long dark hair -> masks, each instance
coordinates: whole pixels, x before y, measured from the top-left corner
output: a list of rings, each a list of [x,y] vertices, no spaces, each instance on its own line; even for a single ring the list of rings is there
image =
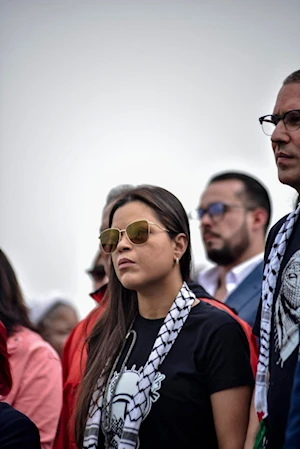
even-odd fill
[[[107,294],[108,302],[105,310],[94,327],[88,342],[88,358],[84,376],[80,387],[75,414],[75,439],[78,447],[82,447],[85,427],[92,395],[94,391],[100,374],[102,373],[103,385],[105,385],[110,371],[117,355],[124,341],[127,331],[135,316],[138,309],[136,292],[123,287],[117,277],[112,263]],[[184,233],[188,240],[187,248],[180,260],[180,270],[183,281],[188,281],[190,276],[191,260],[191,251],[189,221],[181,202],[171,193],[163,188],[149,185],[141,185],[124,194],[115,204],[110,212],[109,226],[111,226],[114,214],[119,207],[134,201],[141,201],[154,211],[158,218],[169,231],[168,235],[172,239],[180,233]]]
[[[30,320],[28,310],[25,304],[17,278],[11,265],[8,259],[2,250],[0,248],[0,319],[3,323],[9,336],[13,334],[17,326],[21,325],[27,328],[34,330],[34,327]]]

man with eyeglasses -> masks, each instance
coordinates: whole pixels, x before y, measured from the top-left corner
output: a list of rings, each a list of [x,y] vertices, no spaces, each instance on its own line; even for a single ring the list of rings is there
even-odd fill
[[[246,174],[238,172],[225,172],[212,177],[209,181],[207,186],[200,199],[200,205],[195,213],[200,221],[200,230],[208,259],[216,264],[213,267],[200,272],[198,276],[198,282],[214,297],[235,310],[241,318],[252,326],[255,318],[260,297],[261,289],[263,262],[263,254],[265,243],[265,236],[270,221],[271,209],[270,199],[267,191],[260,182]]]
[[[262,287],[262,296],[253,331],[260,339],[260,350],[254,397],[255,410],[260,421],[260,428],[256,440],[256,446],[268,449],[291,449],[300,447],[300,425],[299,388],[297,384],[295,408],[291,410],[293,418],[298,412],[298,419],[291,419],[291,428],[284,445],[294,374],[298,358],[300,311],[300,203],[296,203],[294,210],[280,220],[271,228],[266,242],[264,272]],[[270,136],[280,182],[293,188],[300,195],[300,69],[285,79],[277,97],[273,113],[258,118],[264,132]],[[258,421],[253,419],[250,424],[245,449],[253,448],[255,430]],[[296,424],[298,428],[292,427]]]

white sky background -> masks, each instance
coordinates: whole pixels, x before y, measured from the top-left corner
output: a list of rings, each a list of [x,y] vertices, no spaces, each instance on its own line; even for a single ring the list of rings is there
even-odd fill
[[[98,245],[98,230],[106,195],[111,188],[120,183],[151,183],[167,188],[181,200],[187,211],[197,206],[200,194],[210,176],[222,170],[242,170],[254,175],[263,181],[271,193],[274,210],[272,224],[291,209],[295,196],[293,189],[279,183],[270,143],[259,127],[258,116],[272,112],[277,92],[285,76],[299,68],[300,16],[300,0],[205,1],[131,0],[0,0],[0,245],[12,263],[27,297],[38,296],[57,288],[75,300],[82,317],[95,305],[88,295],[92,285],[84,270],[90,266]],[[194,259],[196,265],[206,263],[197,223],[191,224]]]

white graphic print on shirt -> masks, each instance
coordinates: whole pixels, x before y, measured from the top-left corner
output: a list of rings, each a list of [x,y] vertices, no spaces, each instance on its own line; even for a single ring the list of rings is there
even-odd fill
[[[120,373],[115,372],[112,378],[109,386],[107,399],[109,404],[111,400],[111,394],[114,390],[116,381],[117,385],[114,396],[112,400],[111,417],[111,423],[109,435],[110,448],[117,448],[121,437],[127,408],[132,398],[137,392],[137,385],[144,367],[142,367],[137,371],[135,364],[129,371],[127,367],[122,374],[120,379],[118,380]],[[162,382],[166,376],[158,371],[155,375],[145,409],[142,420],[144,420],[150,411],[153,403],[157,401],[160,396],[159,392]]]
[[[278,363],[283,364],[295,349],[299,343],[300,304],[300,250],[296,251],[288,262],[283,271],[281,278],[281,286],[276,303],[275,310],[276,345],[276,351],[279,351],[280,356]]]

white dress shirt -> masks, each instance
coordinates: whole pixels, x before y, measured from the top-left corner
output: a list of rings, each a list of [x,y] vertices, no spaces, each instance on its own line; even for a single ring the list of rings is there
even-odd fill
[[[242,263],[233,267],[226,275],[225,278],[226,289],[227,293],[223,301],[225,302],[227,298],[240,283],[255,269],[258,264],[262,262],[264,256],[263,252],[257,255],[256,255]],[[219,285],[220,271],[220,267],[216,265],[211,268],[205,269],[198,274],[198,283],[213,297]]]

